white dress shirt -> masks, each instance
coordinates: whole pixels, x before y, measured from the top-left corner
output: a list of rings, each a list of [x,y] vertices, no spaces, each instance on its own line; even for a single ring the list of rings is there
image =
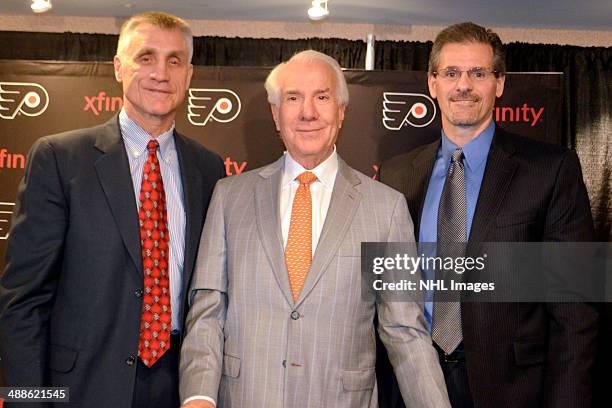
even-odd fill
[[[182,278],[184,259],[186,215],[184,210],[182,182],[174,138],[174,126],[159,136],[154,138],[128,117],[123,109],[119,115],[119,121],[121,133],[128,158],[137,208],[140,208],[140,194],[144,164],[148,156],[147,143],[153,139],[158,140],[159,146],[157,153],[166,197],[169,235],[169,269],[172,331],[181,331],[180,311],[181,301]]]
[[[335,146],[333,152],[327,159],[311,170],[307,170],[293,159],[289,152],[285,152],[285,159],[281,182],[280,199],[279,208],[281,220],[281,229],[284,247],[286,247],[291,217],[291,211],[295,195],[300,183],[296,178],[305,171],[309,171],[316,175],[317,179],[310,185],[310,189],[312,200],[312,254],[314,255],[316,248],[326,217],[328,211],[334,184],[338,169],[338,158]]]

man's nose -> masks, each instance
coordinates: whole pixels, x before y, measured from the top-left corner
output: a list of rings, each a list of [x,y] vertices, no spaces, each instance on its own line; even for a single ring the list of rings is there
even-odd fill
[[[160,81],[167,81],[168,79],[168,74],[169,72],[167,64],[165,61],[158,61],[155,65],[150,73],[150,77],[155,80]]]
[[[470,90],[473,88],[473,84],[471,79],[466,71],[462,71],[456,83],[456,88],[462,90]]]
[[[316,120],[318,117],[318,112],[315,104],[313,100],[309,98],[305,98],[303,103],[302,106],[302,113],[301,111],[302,120]]]

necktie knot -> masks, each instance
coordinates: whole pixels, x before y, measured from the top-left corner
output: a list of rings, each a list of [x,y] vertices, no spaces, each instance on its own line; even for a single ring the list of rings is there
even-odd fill
[[[301,185],[309,186],[312,183],[317,180],[317,176],[313,173],[309,171],[304,171],[306,172],[301,173],[297,178]]]
[[[461,163],[463,160],[464,156],[463,152],[461,148],[457,148],[452,154],[452,162],[457,162]]]
[[[461,148],[458,148],[452,152],[451,164],[448,170],[448,176],[450,176],[454,173],[456,172],[456,168],[459,167],[463,170],[463,160],[464,156],[463,152]]]
[[[147,149],[150,155],[155,155],[159,144],[157,140],[150,140],[147,145]]]

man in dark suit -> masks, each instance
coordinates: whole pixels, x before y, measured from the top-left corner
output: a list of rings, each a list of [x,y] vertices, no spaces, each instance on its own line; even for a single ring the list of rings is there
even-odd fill
[[[419,242],[438,242],[447,240],[449,230],[459,232],[453,242],[467,242],[468,253],[475,242],[591,241],[594,236],[588,199],[576,153],[565,148],[542,143],[507,133],[498,127],[492,119],[494,101],[504,90],[505,70],[503,45],[496,34],[472,23],[462,23],[445,28],[435,40],[429,60],[428,83],[431,96],[437,100],[442,118],[442,139],[390,160],[381,167],[380,180],[404,193],[415,222],[415,233]],[[434,301],[427,306],[426,314],[432,322],[432,337],[436,345],[453,407],[586,407],[591,405],[592,367],[594,363],[597,313],[585,303],[475,303]]]
[[[119,115],[102,125],[41,138],[32,147],[24,178],[21,184],[7,254],[7,265],[0,283],[0,348],[7,386],[70,386],[70,407],[178,407],[178,354],[186,304],[185,293],[190,281],[201,231],[213,187],[223,173],[221,158],[177,133],[173,127],[177,108],[183,100],[192,75],[192,32],[184,21],[172,15],[151,12],[134,16],[123,25],[114,62],[116,79],[123,85],[124,105]]]

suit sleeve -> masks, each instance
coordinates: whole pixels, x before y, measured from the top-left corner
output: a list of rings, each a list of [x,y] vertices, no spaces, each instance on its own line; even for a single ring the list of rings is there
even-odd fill
[[[547,396],[547,407],[568,407],[591,406],[593,373],[597,348],[597,334],[598,314],[593,305],[585,303],[548,303],[547,307],[550,315],[550,324],[547,362],[551,366],[546,380]],[[547,213],[543,241],[565,241],[569,242],[594,241],[593,225],[588,196],[583,180],[578,159],[574,151],[568,151],[561,162]]]
[[[189,293],[190,306],[185,325],[185,337],[182,347],[179,373],[180,381],[179,388],[181,401],[196,396],[205,396],[217,401],[217,394],[222,371],[224,338],[223,331],[227,306],[227,281],[226,258],[227,253],[225,231],[223,194],[218,182],[214,191],[201,238],[193,280]]]
[[[379,323],[379,335],[386,349],[397,379],[406,407],[450,407],[445,383],[438,360],[438,356],[432,344],[423,313],[423,304],[413,299],[386,301],[384,294],[379,297],[377,308]],[[412,256],[416,256],[416,247],[413,232],[413,226],[404,196],[398,194],[393,214],[387,242],[403,242],[411,247]]]
[[[8,245],[5,270],[0,282],[0,350],[7,386],[44,386],[49,338],[49,323],[52,305],[60,273],[62,255],[68,215],[68,207],[58,168],[56,154],[45,137],[37,141],[30,151],[24,177],[19,187]]]

